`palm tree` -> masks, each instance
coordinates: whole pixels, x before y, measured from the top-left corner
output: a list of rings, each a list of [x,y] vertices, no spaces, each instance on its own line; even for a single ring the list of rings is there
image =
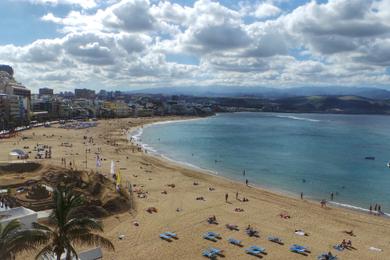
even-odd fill
[[[0,222],[0,259],[8,260],[9,259],[15,259],[16,254],[23,252],[23,251],[36,250],[38,246],[47,243],[47,238],[44,232],[40,230],[32,229],[22,229],[22,224],[17,220],[11,220],[7,225],[3,226]]]
[[[101,222],[89,217],[78,214],[84,203],[83,197],[79,194],[75,194],[69,187],[58,187],[54,192],[53,197],[55,205],[52,213],[49,219],[55,224],[51,227],[36,223],[34,223],[34,227],[39,229],[45,232],[47,238],[50,242],[37,254],[36,259],[41,258],[39,257],[55,254],[57,259],[60,260],[62,254],[66,252],[66,259],[68,260],[73,257],[77,257],[77,253],[74,247],[76,245],[99,245],[110,250],[114,250],[113,244],[107,239],[96,233],[97,232],[102,232],[103,230]]]

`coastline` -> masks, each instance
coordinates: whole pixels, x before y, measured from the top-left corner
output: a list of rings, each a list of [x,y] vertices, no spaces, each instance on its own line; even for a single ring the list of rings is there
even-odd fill
[[[177,160],[161,153],[157,152],[154,147],[142,142],[141,138],[143,133],[143,129],[155,125],[167,124],[206,119],[203,117],[198,118],[180,119],[175,120],[161,121],[145,124],[135,127],[127,132],[126,136],[130,141],[134,140],[134,143],[141,146],[147,152],[146,155],[162,161],[162,162],[174,164],[177,167],[182,167],[189,170],[197,171],[201,174],[205,174],[209,176],[215,177],[240,185],[245,185],[244,183],[224,175],[223,173],[203,168],[187,162]],[[298,199],[300,195],[295,193],[284,190],[266,186],[259,185],[255,183],[251,183],[249,186],[263,192],[268,192],[279,196],[283,196],[292,199]],[[351,204],[340,202],[327,200],[328,204],[338,208],[355,212],[362,214],[369,215],[370,211],[367,209]],[[321,201],[320,199],[316,199],[306,194],[304,200],[314,204],[319,205]],[[390,218],[390,213],[384,212],[374,212],[382,217]],[[304,120],[293,116],[286,116],[274,115],[277,117],[286,117],[298,120]],[[320,120],[308,119],[304,119],[315,122]],[[129,139],[130,136],[133,139]],[[219,115],[217,114],[213,116]]]
[[[47,166],[61,166],[61,158],[66,158],[67,162],[72,161],[77,169],[100,173],[109,176],[111,160],[115,161],[116,168],[121,170],[122,187],[133,186],[135,209],[102,219],[104,226],[104,235],[114,243],[115,252],[103,250],[104,259],[126,260],[161,259],[204,259],[202,252],[211,246],[225,250],[226,259],[248,259],[244,249],[255,244],[266,248],[268,255],[264,259],[302,259],[302,256],[289,252],[289,245],[300,244],[310,248],[309,258],[313,259],[321,253],[331,251],[342,259],[387,259],[387,251],[390,251],[388,240],[390,236],[389,219],[341,208],[331,207],[321,208],[317,202],[277,193],[266,189],[250,187],[221,176],[190,168],[151,154],[137,151],[137,146],[128,141],[127,134],[132,129],[155,122],[188,119],[184,117],[155,117],[153,118],[132,118],[100,120],[97,127],[87,129],[37,128],[23,132],[21,136],[3,141],[0,159],[7,160],[9,150],[25,146],[33,147],[38,143],[52,146],[52,158],[38,161]],[[333,246],[344,239],[351,239],[356,250],[334,251]],[[218,232],[223,238],[217,242],[211,242],[202,238],[203,234],[208,231]],[[170,242],[160,239],[159,234],[167,231],[175,232],[179,238]],[[260,231],[260,238],[248,237],[244,229],[249,225]],[[266,239],[270,235],[280,237],[285,242],[283,246],[272,243]],[[231,237],[241,240],[245,248],[234,247],[226,240]],[[95,153],[99,148],[103,159],[101,168],[95,167],[96,161]],[[220,225],[209,225],[206,220],[209,216],[216,216]],[[241,231],[231,231],[226,228],[225,224],[236,224]],[[293,232],[298,229],[303,229],[310,236],[298,236]],[[95,145],[85,144],[84,136],[93,138]],[[357,237],[350,237],[343,232],[347,230],[353,230]],[[85,148],[91,149],[91,153],[87,154],[88,168],[85,162]],[[155,207],[158,213],[149,213],[145,211],[150,207]],[[370,251],[370,246],[381,249],[385,252]],[[34,173],[22,173],[27,180]],[[16,259],[28,259],[32,256],[27,254]],[[280,218],[281,213],[288,214],[290,218]],[[62,146],[61,143],[69,143],[73,146]],[[249,201],[242,201],[245,196]],[[226,193],[229,198],[225,201]]]

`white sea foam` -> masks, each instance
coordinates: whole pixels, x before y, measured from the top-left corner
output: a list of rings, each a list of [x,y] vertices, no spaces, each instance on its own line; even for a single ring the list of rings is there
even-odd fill
[[[339,207],[346,208],[357,211],[368,213],[370,213],[369,209],[367,209],[360,207],[348,204],[342,203],[331,201],[328,202],[328,203],[335,206]],[[387,217],[390,217],[390,215],[389,213],[382,212],[379,214]],[[377,213],[379,212],[373,211],[371,212],[373,213]]]
[[[307,118],[294,116],[280,115],[272,115],[279,118],[286,118],[295,120],[299,120],[313,122],[318,122],[322,120],[320,120]]]
[[[200,170],[214,175],[218,175],[218,172],[203,168],[200,167],[190,163],[176,160],[169,157],[159,152],[153,147],[147,144],[142,142],[143,129],[156,125],[170,124],[182,122],[187,121],[192,121],[205,119],[207,118],[194,118],[192,119],[175,120],[163,121],[157,122],[144,125],[143,127],[139,127],[128,133],[128,138],[132,140],[150,154],[159,157],[177,164],[179,164],[191,169]]]

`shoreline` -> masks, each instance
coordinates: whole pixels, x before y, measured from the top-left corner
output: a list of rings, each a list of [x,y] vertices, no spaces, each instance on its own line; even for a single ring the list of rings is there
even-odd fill
[[[226,181],[232,182],[239,185],[246,185],[238,180],[224,176],[223,173],[203,168],[187,162],[180,161],[157,152],[154,147],[142,142],[141,138],[143,133],[143,129],[149,127],[156,125],[167,124],[190,121],[201,120],[219,115],[217,114],[212,116],[195,118],[171,120],[165,121],[164,120],[156,122],[143,124],[130,130],[126,133],[126,137],[131,143],[133,137],[135,145],[140,145],[144,151],[147,151],[146,156],[150,156],[163,162],[167,163],[171,163],[178,167],[182,167],[186,169],[199,172],[199,174],[204,174],[208,176],[216,177]],[[375,215],[387,218],[390,218],[390,213],[373,211],[371,214],[368,209],[355,205],[341,202],[326,200],[327,204],[331,205],[337,208],[367,215]],[[276,188],[258,185],[255,182],[247,186],[263,192],[268,192],[276,195],[293,199],[299,199],[299,194]],[[303,200],[318,205],[322,200],[305,195]],[[133,135],[136,131],[137,135]],[[301,120],[300,118],[295,120]]]
[[[200,119],[184,117],[154,117],[152,118],[134,118],[101,120],[97,127],[86,129],[38,128],[24,132],[21,136],[3,142],[0,152],[0,159],[8,159],[8,151],[19,147],[30,146],[30,151],[38,143],[52,146],[52,158],[38,161],[49,169],[53,166],[61,166],[61,158],[66,158],[67,163],[72,161],[76,169],[97,172],[110,177],[110,160],[115,161],[115,168],[120,170],[123,187],[134,186],[133,192],[134,210],[128,211],[101,219],[104,225],[104,236],[111,240],[115,247],[115,252],[103,250],[104,259],[126,260],[161,259],[179,260],[184,259],[204,259],[202,252],[210,246],[214,246],[225,251],[226,259],[248,260],[245,248],[254,245],[265,247],[268,253],[267,259],[302,259],[302,256],[290,252],[289,248],[293,243],[310,247],[309,259],[313,259],[321,253],[331,251],[342,259],[385,259],[390,247],[388,240],[390,236],[389,219],[333,206],[321,209],[320,204],[305,197],[303,201],[297,196],[290,196],[260,187],[248,187],[243,183],[193,168],[138,150],[138,146],[128,140],[128,133],[149,123],[182,119]],[[356,250],[334,251],[333,246],[345,239],[351,239]],[[218,232],[222,238],[217,242],[211,242],[202,238],[206,231]],[[162,240],[158,235],[168,231],[178,234],[178,239],[170,242]],[[245,232],[245,228],[250,225],[260,232],[260,237],[249,237]],[[267,236],[277,236],[284,240],[285,245],[278,245],[268,241]],[[226,240],[232,237],[242,241],[244,248],[234,247]],[[99,168],[95,168],[96,160],[95,152],[100,152],[103,165]],[[1,175],[4,183],[9,182],[20,174]],[[206,220],[215,215],[220,225],[210,225]],[[226,228],[225,224],[236,224],[241,231],[231,231]],[[303,229],[310,236],[299,236],[293,231]],[[35,173],[25,172],[23,177],[27,179],[32,178]],[[30,259],[32,255],[26,253],[16,259]],[[353,230],[357,237],[345,235],[346,230]],[[85,142],[84,135],[94,140],[93,144]],[[157,213],[148,213],[147,208],[157,208]],[[369,247],[379,248],[385,252],[371,251]],[[90,154],[84,155],[86,148],[92,150]],[[290,218],[282,218],[280,214],[288,214]],[[62,143],[69,143],[73,146],[63,146]],[[230,197],[225,200],[226,193]],[[89,168],[84,161],[87,159]],[[239,197],[234,198],[238,191]],[[89,248],[77,248],[83,250]]]

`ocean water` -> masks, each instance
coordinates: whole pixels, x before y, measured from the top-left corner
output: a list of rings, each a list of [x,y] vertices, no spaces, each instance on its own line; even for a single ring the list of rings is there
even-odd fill
[[[334,199],[337,203],[356,206],[365,209],[371,204],[380,203],[383,211],[390,212],[390,169],[386,165],[390,160],[390,117],[377,115],[349,115],[303,114],[253,113],[228,113],[200,119],[156,124],[145,127],[136,136],[151,152],[213,172],[219,175],[243,182],[248,179],[251,184],[288,193],[298,197],[302,191],[305,197],[317,200],[330,198],[330,193],[334,192]],[[366,160],[366,156],[373,156],[376,160]],[[242,174],[245,169],[245,178]]]

